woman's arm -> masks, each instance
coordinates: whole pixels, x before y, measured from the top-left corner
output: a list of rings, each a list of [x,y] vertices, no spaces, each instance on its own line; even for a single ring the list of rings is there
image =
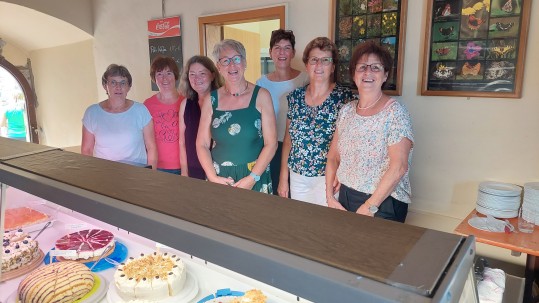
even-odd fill
[[[213,111],[211,103],[211,93],[204,100],[201,109],[201,114],[196,143],[197,156],[198,156],[200,163],[206,174],[207,180],[224,185],[232,185],[235,181],[231,178],[225,178],[217,175],[214,167],[210,151],[211,139],[211,130],[210,132],[211,120]]]
[[[181,175],[184,176],[189,176],[188,173],[188,167],[186,151],[185,144],[185,122],[184,118],[186,103],[187,103],[187,99],[186,99],[181,103],[179,113],[179,153],[180,161]]]
[[[260,176],[266,169],[274,155],[277,148],[276,126],[274,109],[270,93],[265,88],[260,88],[256,101],[257,107],[261,114],[262,129],[262,133],[264,141],[264,145],[252,170],[253,173]],[[247,189],[251,189],[255,183],[254,178],[250,176],[246,176],[237,182],[234,186]]]
[[[389,168],[383,175],[376,189],[369,199],[356,211],[359,214],[374,216],[369,210],[369,206],[373,205],[379,207],[382,202],[393,192],[396,186],[408,170],[408,159],[412,146],[412,141],[405,137],[402,140],[395,144],[388,147],[389,163]]]
[[[93,156],[93,154],[95,143],[95,137],[91,132],[87,130],[85,126],[83,126],[82,131],[81,153],[81,154],[91,156]]]
[[[288,160],[291,148],[291,140],[289,132],[290,123],[290,119],[287,119],[286,122],[285,135],[283,141],[282,151],[281,166],[279,180],[279,185],[277,191],[279,196],[283,197],[288,198],[289,194],[289,175]]]
[[[327,161],[325,173],[326,187],[326,199],[329,207],[338,209],[345,210],[343,206],[335,199],[334,194],[338,191],[339,183],[336,177],[337,168],[339,167],[340,163],[340,157],[338,149],[338,139],[339,141],[338,129],[336,128],[327,156]]]
[[[143,138],[147,153],[147,164],[150,165],[155,171],[157,168],[157,162],[158,160],[157,149],[155,141],[155,135],[154,131],[153,120],[149,120],[151,121],[143,128]]]

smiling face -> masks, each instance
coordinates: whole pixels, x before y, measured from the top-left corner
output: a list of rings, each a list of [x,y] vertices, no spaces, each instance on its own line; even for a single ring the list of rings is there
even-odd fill
[[[273,61],[276,68],[286,68],[290,67],[291,61],[295,55],[295,51],[290,41],[285,39],[282,39],[274,44],[270,52],[270,56]]]
[[[366,54],[357,61],[354,76],[354,81],[359,91],[367,92],[368,91],[380,91],[384,82],[387,80],[388,74],[384,69],[374,72],[372,70],[372,66],[367,66],[364,71],[360,71],[360,65],[369,65],[373,64],[376,66],[382,63],[380,59],[377,55],[373,54]]]
[[[110,99],[116,99],[125,100],[128,92],[129,92],[130,88],[128,80],[126,77],[118,76],[110,76],[107,78],[107,82],[104,87]]]
[[[306,65],[306,70],[309,76],[311,83],[318,81],[331,81],[333,73],[335,69],[335,64],[331,62],[327,65],[322,64],[324,60],[319,60],[322,58],[332,58],[332,54],[331,51],[323,51],[318,48],[313,48],[309,53],[308,59]],[[319,58],[315,65],[311,64],[315,59],[312,58]]]
[[[188,73],[189,82],[194,91],[195,91],[200,95],[207,94],[210,90],[212,81],[214,80],[215,75],[212,74],[210,70],[209,70],[203,65],[199,63],[194,63],[190,65]]]
[[[227,83],[228,82],[236,82],[244,80],[244,73],[246,66],[245,62],[245,58],[242,58],[240,54],[236,51],[230,48],[225,48],[220,52],[219,57],[219,61],[217,65],[219,71]],[[227,58],[230,59],[229,64],[225,66],[219,62],[223,61],[221,60]],[[239,63],[235,63],[232,58],[240,55],[241,59]]]
[[[172,90],[175,89],[176,85],[176,79],[174,74],[172,70],[167,66],[164,69],[155,73],[155,82],[158,87],[160,91]]]

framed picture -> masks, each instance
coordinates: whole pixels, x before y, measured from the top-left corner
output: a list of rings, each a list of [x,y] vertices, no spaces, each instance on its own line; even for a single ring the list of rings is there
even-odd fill
[[[388,78],[383,87],[385,93],[392,95],[402,95],[402,72],[404,61],[404,47],[407,0],[332,0],[333,19],[331,23],[333,39],[337,46],[339,54],[339,59],[335,71],[335,75],[337,83],[356,89],[355,85],[349,74],[349,62],[354,49],[358,45],[369,40],[374,40],[388,49],[394,60],[393,73]]]
[[[517,98],[521,97],[524,62],[532,0],[428,0],[424,60],[421,95],[462,96]]]

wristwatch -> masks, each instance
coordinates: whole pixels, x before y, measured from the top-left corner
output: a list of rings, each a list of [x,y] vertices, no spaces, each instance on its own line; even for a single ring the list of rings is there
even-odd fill
[[[370,213],[374,215],[376,213],[380,210],[379,209],[377,206],[373,205],[370,204],[370,203],[366,203],[369,205],[369,209],[368,207]]]
[[[252,172],[249,174],[255,181],[256,182],[258,182],[260,180],[260,176]]]

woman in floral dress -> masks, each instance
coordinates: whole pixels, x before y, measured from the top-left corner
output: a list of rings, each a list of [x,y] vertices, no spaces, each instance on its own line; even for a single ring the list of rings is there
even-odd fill
[[[292,91],[287,98],[289,103],[287,117],[282,157],[280,179],[278,190],[280,196],[287,197],[289,192],[292,199],[303,201],[326,206],[325,177],[326,156],[335,130],[335,122],[340,108],[349,100],[356,99],[350,89],[337,85],[333,80],[337,57],[337,48],[331,40],[325,37],[318,37],[311,41],[305,48],[302,59],[305,64],[310,84]],[[290,185],[288,180],[290,175]]]
[[[350,102],[341,109],[337,123],[337,130],[332,141],[326,168],[326,182],[327,202],[330,207],[355,212],[359,214],[401,222],[405,221],[409,204],[411,200],[411,190],[408,173],[412,155],[413,137],[410,115],[404,106],[395,99],[383,93],[382,87],[391,71],[393,64],[391,56],[387,50],[371,41],[360,45],[353,53],[350,63],[350,73],[358,89],[360,99]],[[334,197],[336,176],[341,183],[338,202]]]
[[[246,55],[244,46],[238,41],[226,39],[214,46],[213,56],[217,62],[218,69],[225,81],[225,86],[213,91],[204,101],[201,110],[201,117],[197,139],[197,155],[209,181],[226,185],[268,193],[272,193],[272,188],[269,165],[277,147],[275,117],[271,96],[267,90],[248,82],[244,76],[246,65]],[[210,153],[210,145],[213,138],[214,144]]]

